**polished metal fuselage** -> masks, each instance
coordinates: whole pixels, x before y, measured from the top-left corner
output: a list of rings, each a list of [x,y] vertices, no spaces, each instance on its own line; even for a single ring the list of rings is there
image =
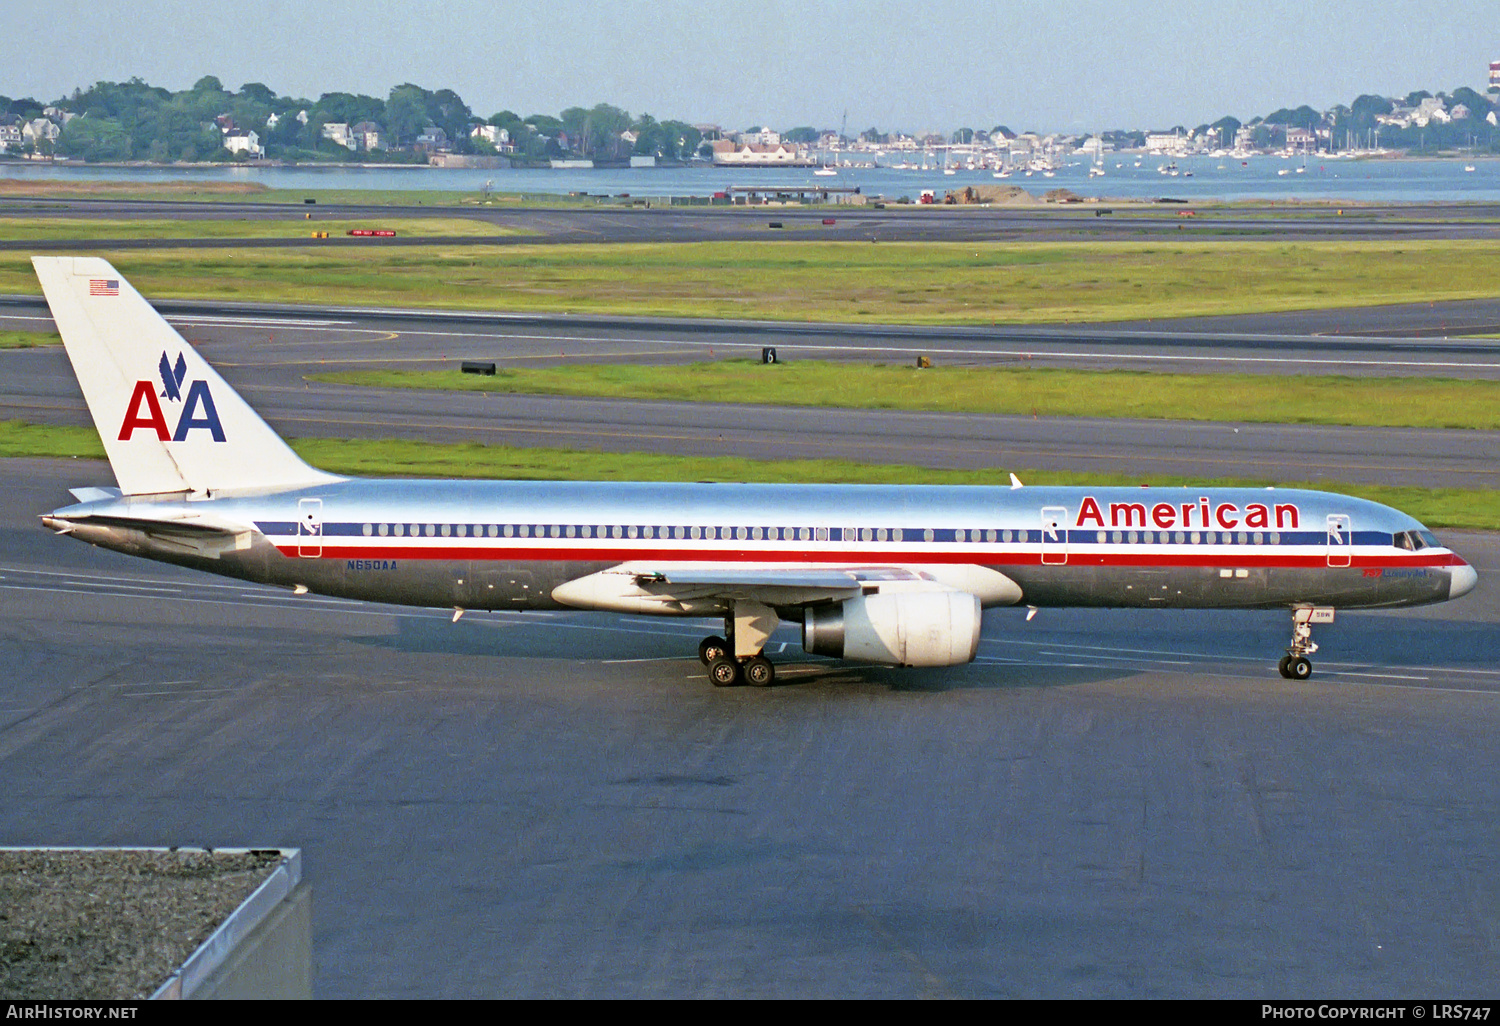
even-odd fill
[[[350,479],[295,491],[195,499],[184,496],[109,497],[60,509],[45,517],[48,526],[101,546],[243,579],[376,602],[483,609],[559,609],[552,590],[569,581],[616,566],[901,567],[940,575],[944,567],[988,567],[1017,583],[1025,605],[1195,608],[1362,607],[1415,605],[1449,599],[1460,558],[1439,545],[1412,551],[1394,543],[1400,533],[1423,529],[1415,520],[1389,507],[1332,493],[1277,489],[990,487],[513,482]]]

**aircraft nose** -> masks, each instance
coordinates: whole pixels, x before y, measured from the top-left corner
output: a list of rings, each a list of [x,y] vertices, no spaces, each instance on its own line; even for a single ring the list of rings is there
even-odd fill
[[[1450,576],[1450,599],[1455,599],[1469,593],[1477,585],[1477,573],[1473,567],[1467,564],[1463,564],[1449,568]]]

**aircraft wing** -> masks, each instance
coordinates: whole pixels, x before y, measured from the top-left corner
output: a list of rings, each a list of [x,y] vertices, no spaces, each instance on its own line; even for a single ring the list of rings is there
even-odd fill
[[[905,582],[905,586],[936,590],[951,590],[926,575],[900,567],[880,566],[846,567],[771,565],[656,564],[644,562],[628,563],[562,584],[552,594],[559,602],[576,607],[639,612],[674,612],[689,615],[705,615],[731,602],[753,602],[772,607],[799,606],[851,598],[883,583]]]

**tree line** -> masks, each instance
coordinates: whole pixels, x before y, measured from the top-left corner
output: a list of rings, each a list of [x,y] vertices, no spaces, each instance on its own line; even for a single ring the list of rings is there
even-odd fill
[[[279,95],[263,83],[251,82],[231,92],[214,76],[204,76],[189,89],[174,92],[134,78],[125,82],[101,82],[47,105],[31,98],[0,97],[0,110],[31,121],[50,106],[72,113],[52,147],[57,155],[92,161],[232,161],[246,159],[224,147],[228,129],[255,131],[268,158],[292,161],[426,162],[427,152],[413,148],[419,135],[431,128],[441,128],[448,141],[444,148],[462,154],[497,152],[491,141],[471,136],[475,126],[486,124],[505,130],[518,160],[536,160],[571,156],[620,161],[634,154],[682,160],[698,152],[703,135],[687,123],[631,114],[609,104],[564,109],[559,115],[534,114],[524,117],[505,109],[487,118],[478,115],[451,89],[429,90],[409,82],[393,87],[386,98],[340,92],[326,93],[314,100]],[[385,142],[383,148],[356,153],[324,135],[324,125],[368,123],[378,126]]]

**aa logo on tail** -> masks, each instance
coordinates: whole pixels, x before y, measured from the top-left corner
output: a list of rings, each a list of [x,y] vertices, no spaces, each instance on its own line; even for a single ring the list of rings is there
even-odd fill
[[[160,394],[160,398],[167,398],[173,401],[181,401],[180,387],[185,377],[187,368],[184,354],[179,353],[175,367],[169,362],[167,355],[163,352],[160,362],[159,369],[164,388]]]
[[[129,441],[137,429],[144,428],[154,431],[159,441],[185,441],[192,429],[207,429],[215,442],[224,442],[226,438],[207,382],[201,379],[191,381],[184,398],[182,388],[187,371],[185,356],[180,352],[174,364],[163,350],[159,366],[161,390],[159,397],[156,383],[146,380],[138,380],[128,403],[118,438],[122,441]],[[160,399],[183,404],[174,429],[169,430]]]

